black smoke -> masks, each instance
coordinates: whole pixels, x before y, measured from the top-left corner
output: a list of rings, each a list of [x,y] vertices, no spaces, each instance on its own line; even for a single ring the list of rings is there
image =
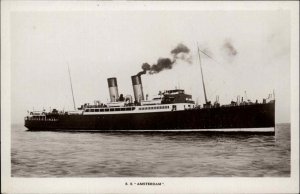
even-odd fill
[[[151,68],[151,66],[147,63],[143,63],[142,66],[143,71],[140,72],[136,75],[139,76],[140,76],[147,73],[147,70],[148,72]]]
[[[223,49],[226,51],[227,55],[232,56],[233,56],[237,55],[237,51],[234,47],[230,40],[226,40],[223,46]]]
[[[150,70],[150,74],[158,73],[165,69],[172,69],[172,67],[175,62],[175,60],[172,60],[168,58],[159,58],[157,62],[157,63],[152,65]]]
[[[180,53],[189,53],[190,51],[190,49],[186,46],[184,44],[180,43],[181,44],[178,44],[176,48],[174,48],[171,52],[171,54],[176,55]]]
[[[136,75],[140,76],[149,72],[149,74],[155,74],[167,69],[172,69],[174,64],[178,59],[191,63],[191,56],[187,54],[191,53],[190,52],[190,49],[186,46],[184,44],[180,43],[170,52],[173,56],[173,59],[167,58],[160,58],[158,59],[156,64],[150,65],[147,63],[143,63],[141,67],[143,69]]]

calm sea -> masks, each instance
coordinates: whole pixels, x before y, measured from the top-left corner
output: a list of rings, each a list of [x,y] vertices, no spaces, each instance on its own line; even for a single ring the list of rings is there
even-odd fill
[[[196,132],[172,132],[148,133],[144,132],[116,133],[52,132],[29,132],[21,125],[12,125],[12,139],[11,160],[13,177],[225,177],[263,177],[285,177],[290,176],[290,124],[276,124],[276,136],[238,134],[234,135],[224,134],[209,135]]]

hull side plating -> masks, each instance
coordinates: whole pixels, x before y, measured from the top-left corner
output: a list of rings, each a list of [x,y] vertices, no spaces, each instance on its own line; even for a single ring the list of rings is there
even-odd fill
[[[100,131],[141,130],[168,130],[172,131],[197,129],[199,131],[210,131],[255,132],[267,132],[274,133],[275,119],[275,103],[269,103],[267,104],[257,104],[241,106],[234,106],[213,108],[194,109],[179,111],[144,113],[112,114],[84,115],[59,115],[53,120],[25,120],[25,125],[29,130],[36,131],[65,131],[69,130],[88,131]],[[257,128],[260,130],[253,130]]]

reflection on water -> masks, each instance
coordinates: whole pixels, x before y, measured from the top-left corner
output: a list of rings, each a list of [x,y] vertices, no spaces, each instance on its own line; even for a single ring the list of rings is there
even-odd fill
[[[247,134],[232,134],[188,132],[120,132],[98,133],[74,132],[28,132],[23,126],[12,126],[12,176],[17,177],[120,177],[124,176],[145,177],[205,177],[210,176],[217,177],[232,176],[245,177],[268,176],[290,176],[290,124],[278,124],[276,128],[276,136]]]

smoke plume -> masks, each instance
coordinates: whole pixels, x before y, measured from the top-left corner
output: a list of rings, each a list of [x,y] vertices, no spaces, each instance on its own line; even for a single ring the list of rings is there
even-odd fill
[[[183,44],[181,43],[177,45],[177,47],[170,51],[172,52],[169,52],[173,55],[173,59],[167,58],[160,58],[158,59],[156,64],[150,65],[147,63],[143,63],[141,67],[142,69],[143,70],[136,74],[139,76],[140,76],[147,73],[152,74],[158,73],[166,69],[172,69],[173,66],[178,59],[182,60],[186,62],[191,63],[191,55],[189,55],[190,51],[190,49],[186,46]]]
[[[230,40],[226,40],[223,46],[224,50],[226,51],[227,55],[232,56],[233,56],[237,55],[237,51],[232,44]]]
[[[177,47],[172,50],[171,53],[172,54],[176,55],[180,53],[189,53],[190,51],[190,49],[186,46],[183,44],[181,43],[177,45]]]
[[[151,68],[151,66],[147,63],[143,63],[142,66],[143,71],[140,72],[136,75],[139,76],[140,76],[147,73],[147,70],[148,72]]]

